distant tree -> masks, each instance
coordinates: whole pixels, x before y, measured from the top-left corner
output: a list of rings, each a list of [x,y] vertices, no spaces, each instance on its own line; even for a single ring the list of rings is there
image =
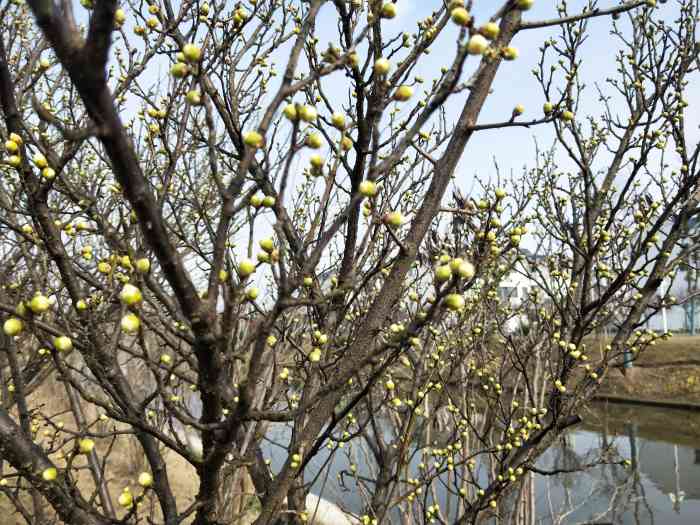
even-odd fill
[[[193,523],[200,525],[237,523],[243,511],[238,492],[248,478],[261,505],[255,523],[304,522],[314,511],[303,507],[312,480],[326,478],[333,457],[348,456],[337,483],[361,496],[361,523],[475,523],[488,515],[517,515],[505,504],[530,481],[535,462],[550,442],[579,420],[578,411],[626,350],[635,354],[665,335],[639,329],[662,282],[683,261],[678,245],[687,222],[698,213],[698,145],[686,122],[688,82],[698,73],[697,2],[680,0],[657,11],[654,0],[588,4],[578,13],[561,2],[550,20],[532,21],[526,15],[534,0],[439,3],[413,34],[388,32],[384,21],[396,15],[397,3],[375,1],[265,0],[242,2],[140,2],[19,0],[0,6],[0,132],[5,148],[0,180],[0,301],[5,337],[1,354],[0,458],[5,469],[0,490],[28,524]],[[539,126],[553,128],[557,145],[534,154],[536,165],[513,179],[483,180],[473,195],[462,196],[451,183],[471,137],[484,130]],[[541,116],[525,122],[519,105],[501,122],[478,121],[499,69],[518,58],[515,35],[555,27],[559,36],[544,41],[534,71],[545,100]],[[588,24],[611,24],[610,50],[618,75],[592,87],[581,75]],[[115,492],[110,483],[126,438],[134,438],[147,466],[127,491]],[[451,56],[427,83],[413,72],[453,24],[461,26]],[[199,491],[190,507],[174,495],[168,456],[191,463]],[[538,284],[516,305],[499,300],[499,282],[516,270]],[[69,404],[69,424],[37,402],[32,394],[50,381]],[[282,423],[290,430],[281,445],[287,460],[274,471],[266,461],[265,438]],[[337,23],[337,42],[321,50],[315,37],[321,11]],[[588,337],[614,323],[613,337],[599,356],[587,351]],[[585,89],[599,93],[598,115],[584,116],[581,101]],[[529,319],[528,331],[506,329],[523,315]],[[492,13],[478,20],[470,15],[478,5]],[[86,466],[93,484],[76,481]]]

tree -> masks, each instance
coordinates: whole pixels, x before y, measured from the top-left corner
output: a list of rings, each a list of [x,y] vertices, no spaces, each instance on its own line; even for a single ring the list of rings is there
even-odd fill
[[[638,331],[662,280],[679,265],[678,240],[697,207],[698,147],[685,121],[687,83],[698,68],[697,2],[681,0],[657,13],[654,0],[595,5],[571,14],[563,1],[553,19],[529,21],[530,0],[438,4],[414,34],[388,31],[384,23],[396,15],[396,3],[253,0],[230,8],[220,2],[137,3],[27,1],[4,5],[0,46],[0,91],[5,149],[1,199],[4,330],[0,457],[12,467],[2,491],[29,524],[56,518],[75,525],[150,519],[158,523],[235,523],[241,512],[233,493],[248,476],[261,503],[256,524],[309,519],[303,501],[316,472],[309,463],[330,447],[328,458],[348,454],[348,467],[339,480],[363,497],[362,523],[445,521],[471,524],[495,512],[527,480],[547,444],[579,420],[578,410],[627,350],[634,353],[668,335]],[[557,146],[536,154],[536,166],[509,181],[484,181],[476,194],[443,202],[469,141],[478,132],[515,127],[553,129]],[[498,70],[517,58],[516,35],[550,28],[559,36],[545,39],[535,74],[546,100],[541,117],[524,122],[519,105],[502,123],[478,122]],[[599,86],[599,114],[583,117],[579,104],[587,84],[580,74],[588,24],[611,21],[618,76]],[[118,499],[109,484],[117,457],[114,444],[133,435],[148,468]],[[413,73],[437,40],[448,38],[460,26],[450,61],[428,85]],[[199,490],[190,507],[175,497],[167,458],[174,454],[192,464]],[[47,380],[62,387],[74,420],[66,426],[31,397]],[[511,272],[523,272],[535,285],[518,305],[498,300],[499,282]],[[284,463],[273,472],[265,460],[264,439],[279,424],[286,424]],[[614,336],[598,357],[585,348],[595,330],[614,322]],[[337,41],[320,50],[315,35],[323,15],[337,23]],[[512,318],[527,319],[527,329],[508,330]],[[88,469],[93,483],[76,482],[79,467]],[[492,9],[488,16],[470,16],[478,8]],[[520,243],[537,255],[528,259]]]

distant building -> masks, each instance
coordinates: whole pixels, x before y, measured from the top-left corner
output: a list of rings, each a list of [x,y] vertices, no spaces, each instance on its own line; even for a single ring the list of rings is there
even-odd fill
[[[527,276],[517,271],[512,271],[502,280],[498,289],[499,299],[510,302],[513,307],[518,307],[525,300],[532,289],[538,286],[536,282]]]
[[[529,276],[530,272],[528,266],[534,262],[538,263],[543,261],[544,257],[534,255],[526,249],[522,250],[525,260],[517,263],[511,272],[503,278],[499,284],[498,291],[498,296],[501,301],[507,301],[512,308],[519,308],[527,299],[530,293],[533,289],[540,288],[540,284]],[[506,324],[506,328],[508,332],[515,332],[529,325],[529,321],[526,313],[520,313],[509,318]]]

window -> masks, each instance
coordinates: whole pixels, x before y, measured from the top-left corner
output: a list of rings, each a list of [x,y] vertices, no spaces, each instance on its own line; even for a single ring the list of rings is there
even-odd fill
[[[502,300],[509,299],[517,296],[517,288],[513,287],[502,286],[504,287],[499,287],[499,298]]]

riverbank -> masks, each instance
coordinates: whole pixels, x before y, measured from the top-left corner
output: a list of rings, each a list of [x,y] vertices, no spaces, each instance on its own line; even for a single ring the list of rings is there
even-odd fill
[[[647,401],[651,403],[673,404],[677,404],[677,408],[692,408],[696,406],[700,409],[700,336],[674,336],[670,340],[658,342],[655,346],[649,347],[638,356],[633,365],[623,376],[621,369],[610,370],[598,391],[600,397],[613,401],[632,402]],[[596,349],[591,349],[591,354],[595,355]]]
[[[629,435],[630,426],[634,427],[637,435],[648,440],[680,445],[694,449],[698,448],[700,436],[700,412],[647,405],[632,405],[601,401],[588,404],[581,413],[582,422],[577,428],[619,436]]]

